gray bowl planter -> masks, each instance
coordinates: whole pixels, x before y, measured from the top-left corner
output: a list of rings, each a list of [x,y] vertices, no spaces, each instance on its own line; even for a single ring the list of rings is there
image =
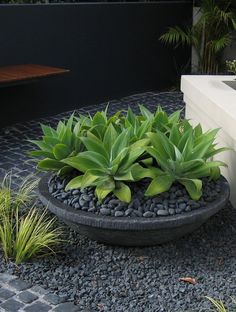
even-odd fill
[[[89,212],[79,211],[62,203],[54,197],[50,195],[48,188],[48,182],[50,175],[45,175],[41,180],[39,184],[39,196],[43,204],[47,205],[50,211],[76,231],[88,237],[93,240],[104,243],[113,245],[134,246],[148,246],[160,244],[176,239],[195,230],[199,227],[209,218],[225,206],[229,198],[229,186],[226,180],[222,177],[222,190],[218,198],[206,207],[177,215],[153,218],[136,218],[124,217],[120,218],[109,216],[102,216]]]

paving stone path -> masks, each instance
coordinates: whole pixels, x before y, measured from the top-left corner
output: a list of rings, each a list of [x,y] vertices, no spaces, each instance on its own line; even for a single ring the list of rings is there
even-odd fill
[[[60,302],[63,300],[58,296],[51,293],[39,286],[33,286],[26,282],[20,279],[15,276],[4,273],[0,273],[0,311],[6,311],[13,312],[17,311],[34,312],[46,312],[50,311],[59,312],[72,312],[79,311],[77,307],[71,302]]]

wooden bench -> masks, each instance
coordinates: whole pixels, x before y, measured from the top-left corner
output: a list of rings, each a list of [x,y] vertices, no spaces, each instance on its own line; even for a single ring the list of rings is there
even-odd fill
[[[44,78],[56,76],[64,74],[69,72],[69,70],[61,68],[52,67],[40,65],[32,64],[27,64],[23,65],[14,65],[10,66],[0,67],[0,87],[3,86],[8,86],[15,85],[23,83],[25,83],[37,80]]]

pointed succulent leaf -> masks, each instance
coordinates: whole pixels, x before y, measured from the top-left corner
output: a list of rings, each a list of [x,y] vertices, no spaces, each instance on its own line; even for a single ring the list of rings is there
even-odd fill
[[[182,154],[183,160],[187,161],[187,160],[191,159],[192,154],[194,145],[193,136],[191,132],[190,132],[188,137],[186,141],[184,146],[183,147]],[[196,157],[192,159],[199,158],[199,159],[202,157]]]
[[[69,156],[70,152],[70,150],[67,145],[63,144],[56,144],[53,149],[53,152],[54,156],[57,160],[61,160]]]
[[[43,170],[50,171],[57,171],[61,169],[63,166],[64,168],[64,164],[58,161],[53,159],[46,158],[38,162],[38,168]]]
[[[223,147],[223,148],[214,149],[206,153],[205,157],[208,159],[209,158],[215,156],[215,155],[220,153],[223,152],[233,150],[230,148]]]
[[[60,138],[61,142],[68,146],[71,146],[72,140],[72,131],[68,128],[66,128],[63,134]]]
[[[200,124],[198,124],[194,129],[194,137],[196,138],[202,135],[203,131],[202,132],[202,128]]]
[[[155,149],[156,151],[157,149],[162,156],[163,157],[167,159],[168,158],[169,158],[167,153],[163,146],[157,133],[149,132],[148,134],[147,132],[147,136],[150,138],[151,144]]]
[[[178,148],[182,153],[187,143],[190,147],[191,140],[193,140],[192,137],[192,130],[191,128],[186,130],[187,131],[181,130],[182,129],[180,126],[180,128],[181,137],[177,145]],[[189,137],[191,137],[190,142],[188,142]]]
[[[146,121],[143,121],[141,125],[137,131],[137,135],[138,139],[140,139],[144,138],[147,132],[151,131],[152,125],[152,123],[148,120],[144,120]]]
[[[153,157],[157,162],[160,167],[164,170],[168,171],[169,167],[168,162],[168,158],[162,155],[161,156],[161,152],[159,150],[152,147],[147,147],[146,152],[147,150],[147,153]]]
[[[179,179],[179,182],[183,185],[184,185],[191,198],[194,200],[199,200],[202,195],[202,181],[198,179]]]
[[[129,151],[125,157],[120,165],[121,170],[125,170],[129,168],[145,151],[147,146],[149,142],[149,139],[141,139],[132,144],[129,148]]]
[[[180,142],[181,134],[179,130],[179,127],[176,125],[175,125],[171,128],[169,138],[172,143],[176,146],[178,146],[179,140]]]
[[[51,158],[53,159],[54,157],[53,153],[40,150],[35,150],[28,153],[30,156],[38,157],[43,156],[41,157]]]
[[[139,105],[139,108],[141,113],[144,118],[145,116],[145,119],[150,120],[152,120],[154,118],[154,114],[150,111],[144,106],[143,105]]]
[[[121,201],[129,203],[131,200],[131,191],[129,187],[130,186],[128,186],[124,183],[122,182],[120,182],[116,184],[116,188],[113,191],[114,195]]]
[[[123,159],[125,158],[129,151],[129,147],[127,147],[122,150],[120,152],[117,156],[112,162],[112,166],[116,165],[120,165]]]
[[[219,179],[221,174],[220,168],[218,167],[214,167],[210,169],[210,179],[215,180]]]
[[[81,183],[81,188],[85,188],[89,186],[93,185],[94,182],[99,179],[99,177],[93,174],[92,171],[93,170],[87,170],[85,174],[83,176]]]
[[[74,114],[73,112],[69,118],[66,123],[66,127],[70,129],[71,131],[74,121]]]
[[[118,136],[118,134],[114,127],[112,123],[110,123],[106,130],[105,134],[104,135],[103,142],[106,149],[110,157],[110,153],[112,149],[112,147],[114,143]]]
[[[155,178],[154,178],[148,187],[145,193],[146,196],[153,196],[157,195],[161,193],[169,190],[174,181],[174,178],[170,175],[167,174],[159,176]]]
[[[81,188],[82,181],[83,177],[83,175],[79,175],[81,176],[78,176],[70,180],[68,184],[66,186],[65,190],[68,191],[68,190]]]
[[[205,158],[205,156],[208,150],[212,143],[212,140],[206,141],[204,140],[192,149],[192,153],[185,159],[188,160],[192,160],[198,158]]]
[[[134,179],[132,175],[131,170],[127,170],[126,172],[122,172],[122,173],[117,172],[114,176],[114,180],[121,181],[134,181]]]
[[[129,138],[129,132],[126,130],[125,130],[120,134],[119,135],[114,142],[114,143],[111,150],[112,159],[114,160],[122,150],[126,147],[127,147]]]
[[[60,169],[59,170],[57,173],[59,176],[64,176],[70,173],[73,169],[72,167],[66,165],[64,166]]]
[[[115,184],[113,180],[109,179],[106,180],[98,184],[97,185],[95,190],[96,196],[97,196],[99,201],[101,201],[110,193],[115,189]]]
[[[151,157],[147,157],[149,158],[142,159],[140,162],[147,166],[151,166],[153,163],[153,158]]]
[[[142,167],[140,164],[136,163],[133,165],[132,165],[130,169],[132,177],[133,177],[133,181],[138,181],[145,178],[153,178],[155,177],[157,172],[156,171],[154,168],[152,171],[152,167],[146,168]]]
[[[37,146],[43,151],[50,152],[50,153],[52,152],[50,146],[48,146],[45,142],[37,140],[29,140],[30,143],[32,143]]]
[[[85,146],[88,151],[92,151],[98,153],[104,157],[108,160],[109,160],[109,155],[106,150],[104,146],[103,142],[94,136],[89,136],[91,137],[82,137],[81,140]]]
[[[183,161],[183,157],[181,153],[177,147],[175,146],[174,145],[175,156],[175,160],[179,162]]]
[[[55,147],[53,146],[62,142],[57,138],[55,137],[43,136],[43,140],[48,146],[53,147]]]
[[[85,152],[81,153],[77,156],[67,158],[62,160],[63,163],[68,165],[84,173],[88,170],[92,168],[95,169],[103,169],[101,165],[98,165],[98,163],[92,159],[89,159],[86,155],[82,154]]]
[[[184,172],[188,172],[189,170],[193,171],[192,170],[197,168],[198,167],[204,164],[204,160],[200,159],[197,159],[188,161],[184,162],[181,162],[181,170],[184,174]]]
[[[102,112],[98,112],[93,116],[92,121],[94,126],[101,125],[106,125],[107,120],[106,119],[103,113],[102,115]]]
[[[181,110],[177,110],[179,111],[176,111],[170,115],[169,115],[168,119],[168,123],[175,124],[179,123],[180,119]]]
[[[136,117],[131,108],[129,106],[127,114],[127,119],[132,126],[134,127],[137,119],[136,118]]]
[[[52,127],[45,125],[41,124],[41,128],[43,132],[44,135],[46,136],[57,137],[57,133]]]

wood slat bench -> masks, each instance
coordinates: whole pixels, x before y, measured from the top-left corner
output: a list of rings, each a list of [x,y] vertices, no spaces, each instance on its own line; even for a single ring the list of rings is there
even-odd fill
[[[0,86],[8,86],[23,83],[29,82],[40,79],[50,77],[61,75],[69,72],[69,70],[61,68],[52,67],[40,65],[32,64],[26,64],[24,65],[14,65],[10,66],[0,67]]]

